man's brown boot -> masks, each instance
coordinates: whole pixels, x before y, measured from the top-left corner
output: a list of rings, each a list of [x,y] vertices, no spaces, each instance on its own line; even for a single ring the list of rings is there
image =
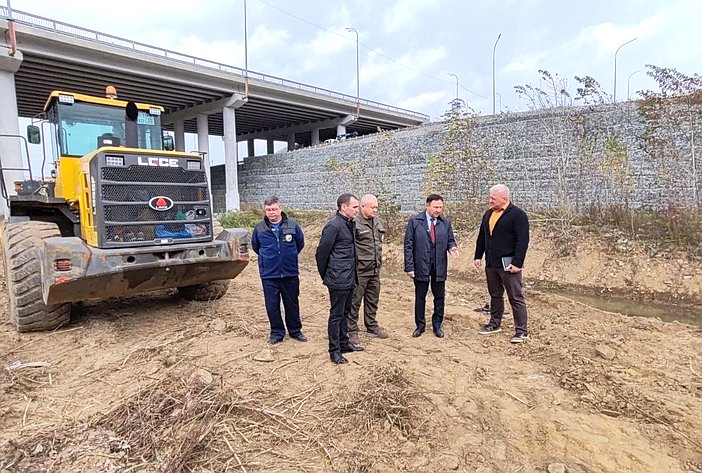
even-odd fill
[[[389,333],[383,328],[379,326],[368,330],[369,335],[375,337],[382,339],[386,339],[389,338]]]
[[[359,345],[360,343],[360,339],[358,331],[348,332],[349,340],[349,342],[354,345]]]

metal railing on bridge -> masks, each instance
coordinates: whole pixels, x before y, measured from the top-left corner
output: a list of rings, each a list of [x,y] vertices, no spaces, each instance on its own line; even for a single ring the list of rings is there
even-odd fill
[[[301,90],[344,100],[354,104],[360,104],[410,116],[426,121],[430,119],[428,115],[402,108],[356,97],[326,89],[298,82],[229,65],[154,46],[107,34],[59,21],[18,10],[12,9],[12,20],[17,24],[22,24],[40,29],[133,51],[148,55],[159,57],[163,59],[189,64],[201,67],[248,77],[292,89]],[[9,9],[5,6],[0,6],[0,19],[9,20]]]

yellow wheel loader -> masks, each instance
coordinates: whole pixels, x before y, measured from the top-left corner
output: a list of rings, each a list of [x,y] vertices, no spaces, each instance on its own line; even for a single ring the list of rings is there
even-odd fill
[[[174,152],[172,137],[164,134],[161,125],[162,107],[118,100],[113,87],[107,87],[105,98],[60,91],[52,92],[45,104],[42,126],[28,125],[27,141],[39,144],[46,129],[57,152],[51,179],[34,179],[29,162],[29,179],[15,182],[15,195],[9,195],[2,178],[2,193],[8,204],[9,216],[0,226],[1,241],[10,319],[18,331],[51,330],[69,323],[72,302],[105,298],[174,287],[183,297],[194,300],[213,300],[225,295],[230,280],[236,277],[248,263],[248,237],[245,229],[217,230],[205,157],[197,153]]]

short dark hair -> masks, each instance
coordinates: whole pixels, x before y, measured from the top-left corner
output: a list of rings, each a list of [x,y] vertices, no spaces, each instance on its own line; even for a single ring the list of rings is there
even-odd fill
[[[430,194],[426,199],[426,203],[429,204],[434,201],[436,201],[438,200],[443,202],[445,200],[444,199],[441,195],[437,194]]]
[[[345,204],[346,205],[350,204],[349,203],[352,198],[358,200],[356,196],[352,194],[348,193],[344,193],[339,196],[337,200],[337,206],[338,210],[341,210],[341,206]]]
[[[264,207],[266,206],[270,206],[276,204],[280,205],[280,199],[276,196],[269,196],[264,202]]]

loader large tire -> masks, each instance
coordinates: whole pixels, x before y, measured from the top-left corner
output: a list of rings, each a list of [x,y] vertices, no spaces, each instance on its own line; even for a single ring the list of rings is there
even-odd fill
[[[204,284],[180,287],[178,289],[178,293],[185,299],[197,301],[210,301],[219,299],[227,293],[230,280],[219,280]]]
[[[9,313],[11,321],[18,332],[52,330],[69,323],[71,312],[71,303],[51,305],[44,304],[42,294],[42,283],[40,265],[40,253],[43,247],[41,240],[47,238],[61,236],[58,226],[53,223],[34,221],[29,221],[18,223],[6,223],[2,235],[3,262],[5,269],[5,276],[9,302]]]

